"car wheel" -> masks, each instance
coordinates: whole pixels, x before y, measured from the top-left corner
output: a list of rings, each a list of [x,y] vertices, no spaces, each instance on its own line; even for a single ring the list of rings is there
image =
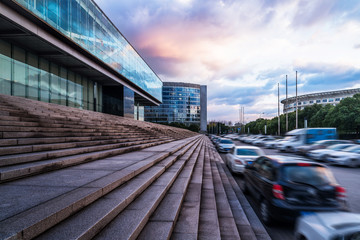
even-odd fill
[[[357,168],[358,163],[357,165],[357,160],[355,159],[350,159],[349,163],[349,167],[355,168],[356,166]]]
[[[233,172],[232,164],[230,160],[228,160],[227,163],[228,169],[229,169],[232,174]]]
[[[243,193],[247,195],[248,193],[249,195],[249,191],[246,180],[245,179],[245,175],[240,183],[240,187]]]
[[[265,225],[270,226],[272,222],[272,219],[270,215],[270,208],[268,200],[262,199],[260,203],[260,215],[261,219]]]
[[[324,162],[326,162],[328,157],[329,156],[325,155],[321,157],[321,161]]]

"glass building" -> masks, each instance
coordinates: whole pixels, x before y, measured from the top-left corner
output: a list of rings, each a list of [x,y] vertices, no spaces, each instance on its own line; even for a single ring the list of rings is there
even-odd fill
[[[170,123],[175,122],[182,123],[188,126],[194,124],[201,125],[201,122],[204,118],[205,122],[205,132],[206,130],[206,86],[188,83],[174,82],[164,82],[162,92],[163,98],[163,102],[160,106],[145,107],[145,121],[160,123]],[[202,126],[200,130],[203,130]]]
[[[92,0],[5,0],[0,2],[0,94],[12,95],[79,108],[114,114],[143,120],[144,112],[144,106],[156,106],[162,102],[162,82],[131,45],[100,9]]]

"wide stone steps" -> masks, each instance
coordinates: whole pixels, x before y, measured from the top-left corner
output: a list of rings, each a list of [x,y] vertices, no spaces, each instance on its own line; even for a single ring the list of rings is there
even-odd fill
[[[8,206],[5,211],[0,211],[0,239],[16,238],[21,239],[30,239],[37,236],[71,216],[76,217],[76,213],[80,210],[96,202],[110,203],[116,199],[119,205],[115,205],[115,211],[109,214],[115,217],[118,210],[128,205],[156,179],[160,180],[156,183],[160,186],[162,181],[169,178],[175,180],[176,176],[170,177],[171,173],[178,173],[175,166],[181,167],[181,161],[177,161],[191,149],[195,149],[194,144],[198,144],[202,140],[198,137],[184,139],[134,152],[119,155],[72,167],[6,183],[0,184],[0,200],[2,204]],[[98,227],[109,220],[110,215],[105,214],[84,236],[88,236],[92,231],[96,232]],[[16,199],[23,194],[29,193],[35,190],[37,194],[18,199]],[[100,208],[107,208],[106,204],[99,204]],[[165,171],[163,179],[157,178]],[[64,237],[69,232],[62,232]],[[126,191],[131,195],[123,195]],[[91,215],[86,221],[95,216]],[[116,190],[119,186],[123,190]],[[133,189],[137,185],[137,191]],[[12,202],[15,198],[18,202]],[[79,224],[86,220],[82,219]],[[44,194],[39,194],[40,190]],[[143,183],[141,186],[136,184]]]
[[[211,159],[213,159],[214,166],[216,166],[219,172],[221,180],[229,202],[231,210],[233,214],[236,225],[241,239],[246,239],[271,240],[271,239],[263,225],[256,215],[252,208],[245,197],[241,190],[239,186],[236,182],[232,174],[225,164],[215,148],[216,147],[211,146]]]
[[[85,162],[92,161],[106,157],[112,156],[128,152],[140,150],[145,148],[170,142],[173,140],[164,140],[154,139],[150,140],[133,142],[129,142],[122,144],[114,144],[95,146],[91,147],[77,148],[44,152],[13,155],[13,157],[7,156],[1,158],[0,156],[1,164],[7,166],[0,167],[0,182],[7,181],[28,176],[67,167]],[[12,165],[17,162],[19,164]]]
[[[143,229],[137,239],[149,240],[153,239],[154,240],[169,239],[172,233],[178,218],[185,196],[187,190],[191,180],[194,179],[198,172],[196,170],[194,173],[194,169],[198,169],[204,160],[204,153],[205,149],[204,145],[198,145],[194,152],[175,181],[159,205],[151,216]]]
[[[101,140],[93,140],[89,139],[88,141],[70,141],[73,139],[67,138],[53,138],[57,141],[49,141],[52,143],[42,144],[35,144],[39,142],[34,139],[26,139],[29,141],[20,141],[17,139],[11,139],[7,141],[0,141],[0,143],[3,143],[3,147],[0,150],[0,156],[5,155],[9,155],[25,153],[37,152],[55,150],[95,146],[99,145],[123,143],[123,147],[127,143],[144,140],[159,139],[165,139],[165,137],[160,138],[152,137],[146,134],[140,134],[142,135],[118,136],[110,136],[112,137],[107,139]],[[46,142],[46,138],[41,140]],[[1,165],[1,159],[0,161],[0,167]],[[30,140],[34,140],[33,142]]]

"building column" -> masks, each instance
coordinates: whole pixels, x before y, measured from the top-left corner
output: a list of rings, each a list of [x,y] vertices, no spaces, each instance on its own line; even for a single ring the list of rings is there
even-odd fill
[[[200,132],[205,133],[207,132],[207,86],[205,85],[201,85],[200,88]]]

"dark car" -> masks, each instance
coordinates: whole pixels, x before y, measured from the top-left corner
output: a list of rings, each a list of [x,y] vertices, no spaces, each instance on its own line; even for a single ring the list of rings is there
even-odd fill
[[[318,163],[306,161],[302,158],[294,157],[272,155],[274,156],[263,156],[256,159],[251,165],[247,165],[244,173],[244,177],[241,186],[244,193],[250,192],[260,204],[260,216],[265,224],[270,224],[275,220],[294,220],[303,212],[343,210],[347,210],[347,206],[345,196],[346,191],[336,181],[331,171],[325,165]]]

